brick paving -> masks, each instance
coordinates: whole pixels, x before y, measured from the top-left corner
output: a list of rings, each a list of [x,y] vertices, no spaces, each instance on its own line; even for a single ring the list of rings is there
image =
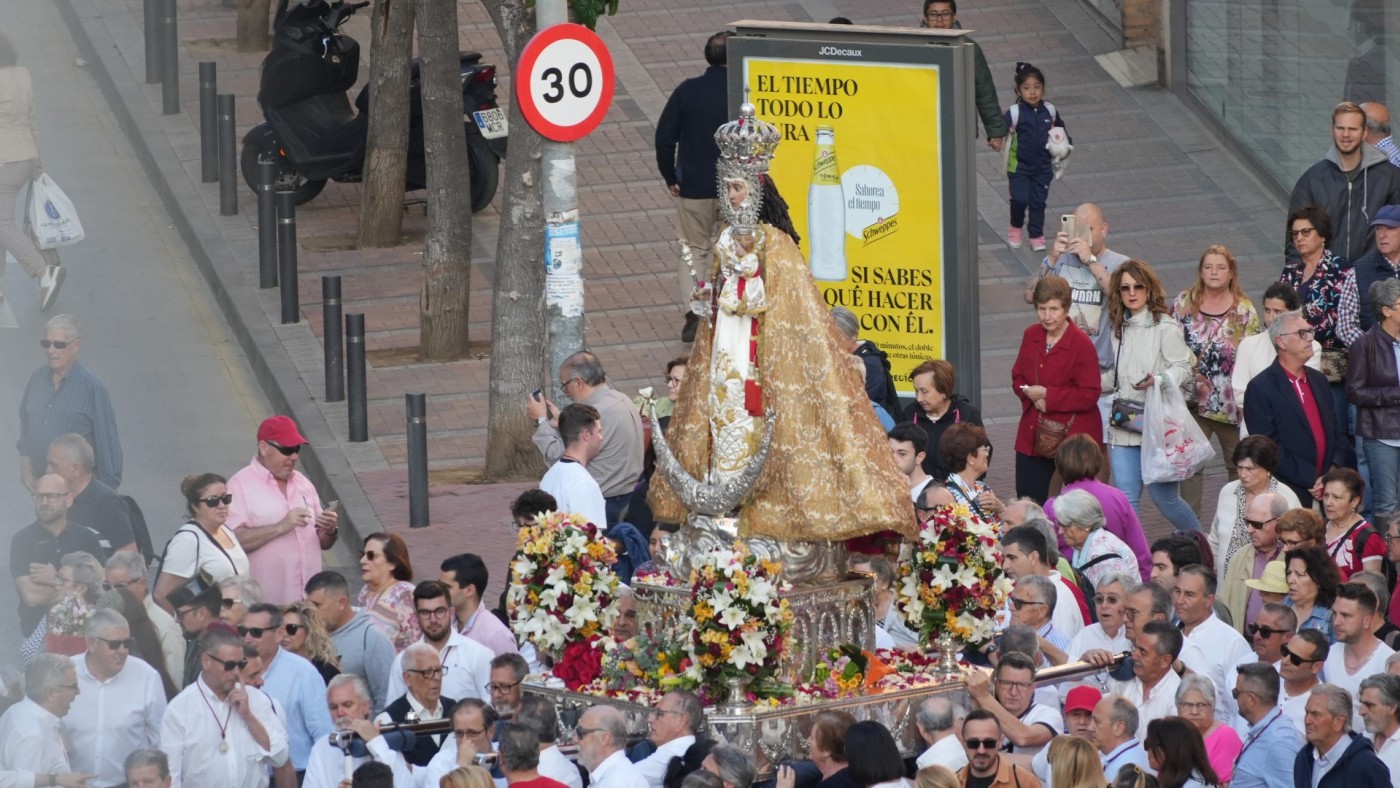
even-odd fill
[[[1054,217],[1085,201],[1098,202],[1108,216],[1113,249],[1151,261],[1174,292],[1190,283],[1199,252],[1210,243],[1226,243],[1241,261],[1247,291],[1256,297],[1277,274],[1283,207],[1172,94],[1156,88],[1122,89],[1092,59],[1118,46],[1094,15],[1071,0],[1004,0],[964,3],[959,15],[989,56],[1004,105],[1012,99],[1010,78],[1014,61],[1028,59],[1047,72],[1049,97],[1065,118],[1077,146],[1067,177],[1052,187],[1047,215]],[[331,183],[318,199],[298,209],[302,327],[278,327],[275,292],[242,301],[255,341],[292,357],[302,380],[277,380],[295,408],[319,408],[356,477],[338,479],[336,485],[358,484],[372,509],[356,519],[362,535],[380,526],[406,534],[426,577],[441,556],[466,548],[482,554],[492,568],[505,564],[512,540],[506,505],[526,484],[436,484],[432,491],[433,527],[411,531],[407,527],[403,393],[417,390],[429,393],[430,463],[435,470],[480,467],[484,457],[488,359],[472,358],[446,364],[372,363],[368,375],[370,444],[347,443],[344,404],[322,403],[320,353],[303,352],[321,338],[320,275],[343,275],[345,312],[365,312],[371,353],[413,347],[417,344],[418,274],[425,220],[420,206],[406,209],[403,246],[363,251],[347,249],[357,221],[359,186]],[[620,60],[641,64],[620,74],[614,104],[600,129],[576,146],[588,293],[587,344],[600,355],[621,391],[661,385],[664,362],[688,349],[678,341],[680,312],[671,302],[674,286],[672,207],[654,168],[651,139],[664,96],[677,82],[701,72],[703,39],[738,18],[821,21],[837,12],[864,24],[913,24],[919,4],[913,0],[819,0],[695,4],[686,0],[633,0],[599,26]],[[237,94],[240,133],[260,119],[255,100],[261,55],[232,52],[233,11],[216,0],[180,0],[184,118],[176,123],[159,117],[159,86],[138,85],[144,66],[140,36],[141,0],[76,11],[143,137],[174,150],[202,201],[178,206],[225,241],[249,281],[256,278],[255,209],[250,193],[240,188],[242,217],[217,217],[217,186],[199,184],[197,132],[197,60],[212,59],[219,63],[219,91]],[[999,156],[982,146],[978,155],[983,404],[993,442],[1004,448],[989,480],[1008,495],[1013,488],[1010,450],[1018,409],[1005,377],[1032,312],[1020,302],[1020,284],[1039,261],[1028,249],[1010,250],[1003,241],[1006,201]],[[474,220],[470,337],[484,346],[489,341],[490,297],[500,197]],[[510,70],[482,5],[460,2],[461,44],[500,66],[502,102]],[[1224,473],[1218,461],[1210,472],[1203,510],[1209,514]],[[1163,520],[1146,503],[1150,536],[1167,530]],[[1326,117],[1318,118],[1319,151],[1326,142]]]

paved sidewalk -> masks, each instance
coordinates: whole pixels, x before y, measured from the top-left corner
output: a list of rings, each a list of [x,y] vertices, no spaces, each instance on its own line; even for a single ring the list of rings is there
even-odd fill
[[[219,63],[219,91],[237,93],[239,134],[259,119],[255,98],[260,56],[232,52],[233,12],[215,0],[180,0],[184,115],[161,117],[159,86],[142,85],[141,0],[102,4],[87,0],[58,0],[79,38],[88,38],[110,102],[129,130],[234,324],[273,402],[294,414],[313,438],[323,475],[345,501],[361,535],[382,527],[406,533],[416,559],[426,565],[462,548],[481,552],[492,567],[505,565],[511,540],[506,503],[526,485],[434,484],[432,528],[407,532],[403,392],[427,391],[431,462],[435,472],[479,467],[484,453],[488,359],[475,358],[447,364],[420,364],[392,351],[415,346],[423,211],[407,211],[404,246],[361,253],[347,248],[356,223],[359,187],[334,184],[299,212],[302,324],[281,327],[276,291],[256,290],[255,208],[250,193],[240,188],[241,216],[219,217],[216,184],[199,184],[196,63],[209,58]],[[1118,46],[1099,20],[1074,0],[1005,0],[964,3],[960,16],[992,61],[1003,105],[1010,102],[1013,64],[1028,59],[1047,73],[1047,96],[1063,114],[1077,146],[1068,174],[1051,188],[1051,217],[1086,201],[1098,202],[1110,220],[1112,248],[1151,261],[1174,292],[1190,283],[1198,255],[1207,244],[1226,243],[1241,260],[1247,292],[1256,297],[1279,270],[1278,237],[1284,209],[1172,95],[1160,89],[1121,89],[1092,59]],[[688,351],[678,340],[681,313],[674,304],[672,207],[654,168],[653,124],[672,86],[702,70],[701,50],[706,36],[743,17],[819,22],[840,13],[861,23],[907,25],[917,19],[917,0],[812,0],[694,4],[685,0],[631,0],[598,27],[618,64],[616,100],[602,128],[576,146],[588,286],[588,345],[603,358],[615,386],[626,392],[661,384],[664,361]],[[1033,313],[1020,300],[1021,283],[1039,261],[1027,249],[1012,251],[1004,243],[1006,200],[999,156],[984,147],[978,156],[984,405],[993,442],[1004,448],[989,480],[1007,496],[1013,488],[1010,448],[1018,411],[1005,376]],[[345,310],[365,312],[372,358],[368,382],[371,443],[347,443],[345,405],[322,402],[320,275],[343,275]],[[487,343],[498,205],[474,218],[471,332],[473,341]],[[484,8],[477,2],[460,2],[461,41],[501,67],[502,101],[509,70]],[[1151,534],[1166,530],[1148,505]],[[1217,462],[1206,490],[1225,480]],[[1327,141],[1325,117],[1318,124],[1319,150]],[[1209,493],[1202,511],[1213,513],[1214,493]]]

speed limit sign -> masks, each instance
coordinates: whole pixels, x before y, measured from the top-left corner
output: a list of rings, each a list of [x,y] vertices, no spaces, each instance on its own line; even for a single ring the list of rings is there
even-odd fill
[[[605,44],[594,32],[579,24],[558,24],[537,33],[523,49],[515,77],[516,96],[528,124],[546,138],[560,142],[576,141],[592,131],[601,123],[611,103],[614,91],[613,62]]]

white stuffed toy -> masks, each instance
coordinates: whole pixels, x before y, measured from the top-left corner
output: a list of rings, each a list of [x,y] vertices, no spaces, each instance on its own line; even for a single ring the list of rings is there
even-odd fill
[[[1046,147],[1052,158],[1052,167],[1056,181],[1061,179],[1067,164],[1067,160],[1073,150],[1073,146],[1069,141],[1065,129],[1060,127],[1051,127]]]

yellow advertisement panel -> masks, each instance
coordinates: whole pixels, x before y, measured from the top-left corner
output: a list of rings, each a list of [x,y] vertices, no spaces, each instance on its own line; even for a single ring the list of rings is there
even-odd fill
[[[888,353],[899,393],[912,394],[909,372],[924,360],[944,357],[946,337],[943,264],[944,239],[938,66],[750,57],[744,59],[744,81],[759,118],[775,124],[783,136],[770,170],[787,202],[806,258],[829,306],[846,306],[859,317],[862,338],[872,341]]]

